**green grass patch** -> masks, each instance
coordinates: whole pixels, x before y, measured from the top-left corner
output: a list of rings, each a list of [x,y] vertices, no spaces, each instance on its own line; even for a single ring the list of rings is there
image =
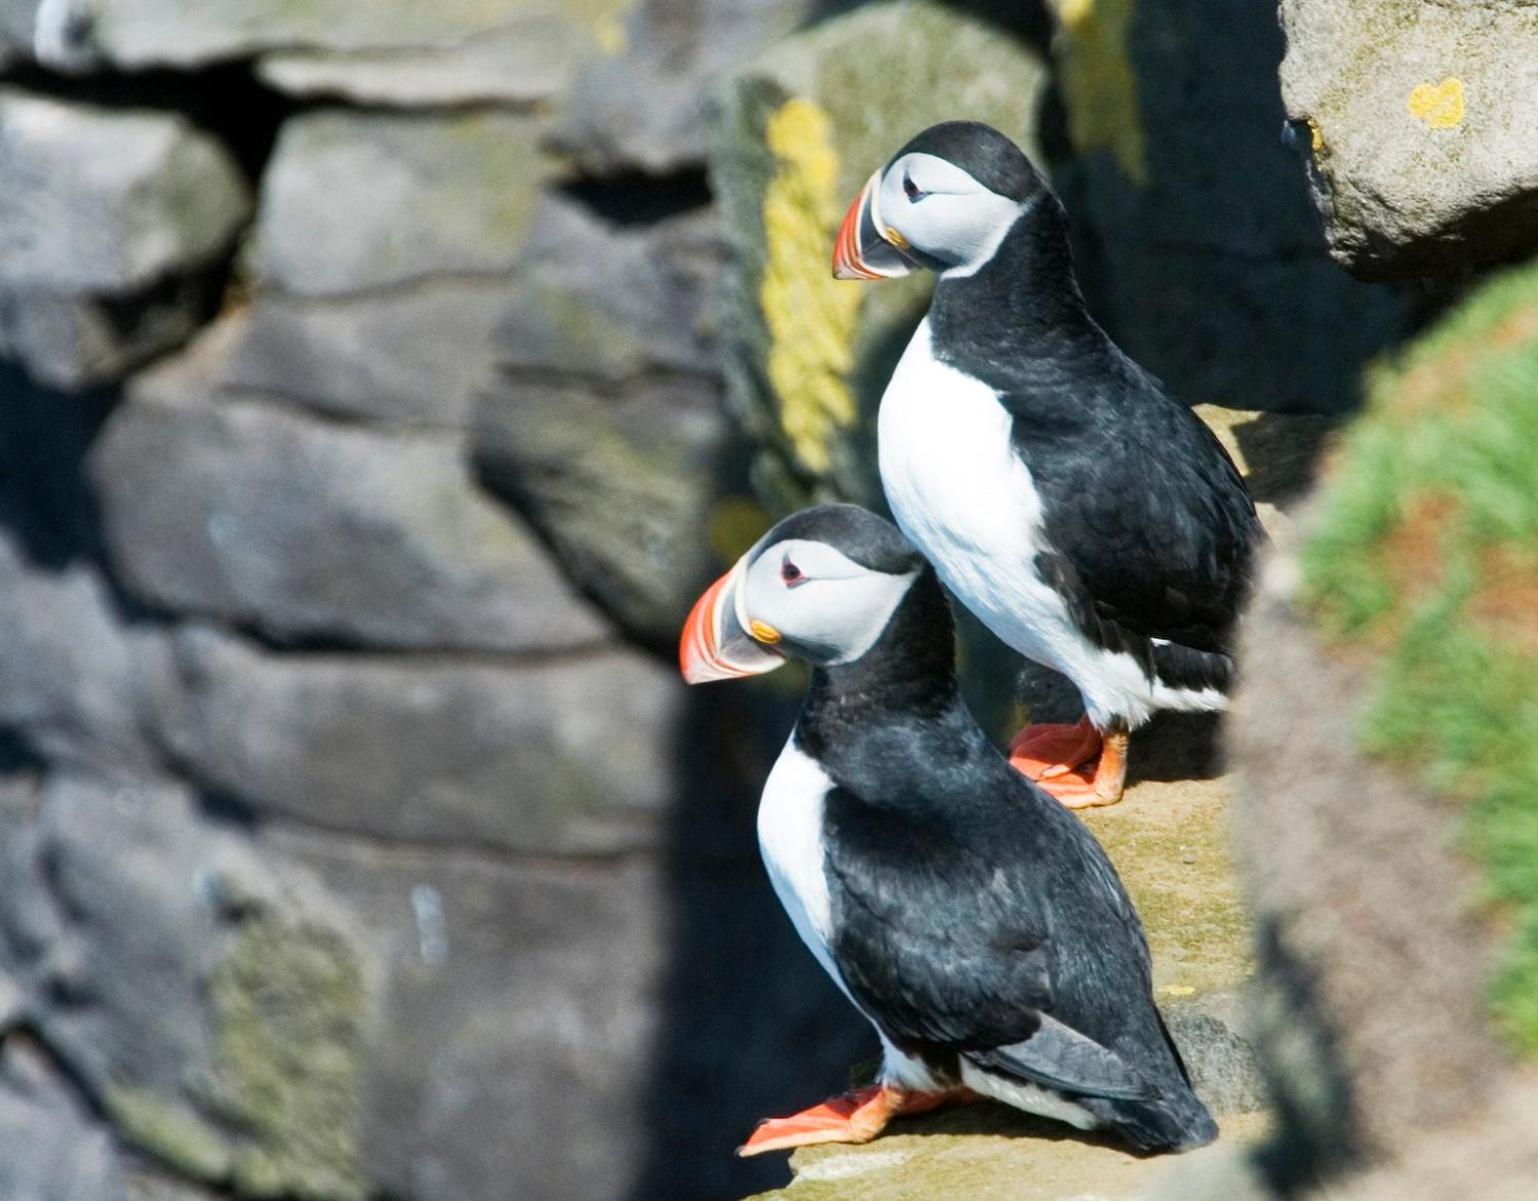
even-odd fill
[[[1489,901],[1505,917],[1506,947],[1490,992],[1497,1019],[1521,1051],[1538,1055],[1538,265],[1528,265],[1487,285],[1397,359],[1372,370],[1366,414],[1346,435],[1334,459],[1322,503],[1321,523],[1302,550],[1306,605],[1328,638],[1371,664],[1372,690],[1361,734],[1365,746],[1410,767],[1431,789],[1467,803],[1466,846],[1484,869]]]

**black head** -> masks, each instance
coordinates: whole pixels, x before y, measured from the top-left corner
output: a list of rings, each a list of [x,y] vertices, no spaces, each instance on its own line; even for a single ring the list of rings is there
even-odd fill
[[[1048,188],[1046,181],[1022,150],[1001,132],[979,122],[955,121],[932,126],[912,138],[869,180],[847,213],[835,247],[834,273],[841,278],[872,279],[901,276],[918,266],[950,274],[970,274],[988,261],[1013,225]]]
[[[931,574],[923,557],[889,521],[854,505],[825,505],[801,511],[779,522],[698,600],[687,621],[680,644],[680,665],[687,681],[694,683],[768,672],[792,656],[823,667],[855,663],[873,647],[917,579]]]

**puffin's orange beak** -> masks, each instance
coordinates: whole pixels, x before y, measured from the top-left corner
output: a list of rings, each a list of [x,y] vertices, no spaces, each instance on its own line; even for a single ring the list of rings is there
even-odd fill
[[[837,279],[866,281],[900,277],[909,274],[914,266],[892,239],[899,236],[882,225],[879,210],[879,193],[882,171],[878,170],[866,183],[846,212],[836,238],[833,259],[833,274]]]
[[[746,557],[710,586],[694,605],[685,623],[680,640],[679,657],[681,673],[688,684],[697,684],[761,674],[774,670],[785,662],[784,656],[769,649],[747,633],[738,610],[739,591],[747,562]]]

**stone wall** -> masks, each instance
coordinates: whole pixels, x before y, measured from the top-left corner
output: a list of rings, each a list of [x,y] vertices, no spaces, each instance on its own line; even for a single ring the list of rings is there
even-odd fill
[[[676,128],[668,158],[616,163],[597,114],[617,74],[665,75],[682,116],[711,71],[801,14],[794,4],[680,15],[667,3],[630,13],[622,2],[0,5],[0,355],[0,651],[5,816],[0,821],[0,1193],[12,1197],[568,1198],[745,1191],[766,1169],[730,1175],[735,1134],[820,1063],[839,1075],[859,1048],[789,933],[770,923],[748,818],[775,724],[729,693],[693,707],[666,655],[686,604],[716,564],[706,532],[720,496],[741,488],[741,456],[723,410],[711,289],[722,258],[697,135]],[[652,1153],[678,1140],[699,1145],[698,1157]],[[695,64],[673,51],[691,40],[710,50]]]
[[[788,711],[782,691],[684,693],[668,660],[679,619],[698,587],[778,510],[814,495],[874,496],[863,436],[886,363],[922,304],[922,283],[847,302],[842,350],[807,358],[806,306],[824,303],[826,229],[858,182],[916,127],[962,110],[997,121],[1047,160],[1070,202],[1096,311],[1188,400],[1332,412],[1353,403],[1357,363],[1404,328],[1405,302],[1336,273],[1308,216],[1305,180],[1280,144],[1276,28],[1247,10],[1224,53],[1199,20],[1158,4],[823,3],[807,0],[352,0],[173,3],[167,0],[0,0],[0,1152],[0,1194],[51,1201],[104,1199],[723,1197],[779,1180],[784,1169],[728,1154],[756,1116],[839,1085],[867,1037],[781,921],[756,864],[750,809]],[[764,307],[766,270],[790,288],[788,304]],[[796,202],[766,229],[765,190]],[[1216,137],[1233,170],[1207,166]]]

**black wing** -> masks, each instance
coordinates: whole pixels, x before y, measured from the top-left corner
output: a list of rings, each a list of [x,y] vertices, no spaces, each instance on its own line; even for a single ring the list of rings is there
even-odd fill
[[[1254,553],[1263,535],[1242,477],[1214,433],[1192,412],[1166,396],[1154,380],[1117,352],[1102,378],[1072,391],[1014,391],[1000,397],[1014,418],[1012,443],[1042,497],[1046,538],[1091,601],[1095,617],[1144,638],[1162,638],[1204,651],[1219,651],[1243,601]]]
[[[991,804],[937,796],[926,810],[899,814],[836,787],[826,799],[825,854],[837,932],[832,949],[846,984],[861,1008],[901,1047],[944,1049],[1054,1088],[1104,1097],[1140,1099],[1158,1095],[1149,1071],[1110,1046],[1149,1037],[1162,1043],[1150,995],[1146,942],[1121,885],[1093,839],[1071,815],[1029,787],[999,760]]]

